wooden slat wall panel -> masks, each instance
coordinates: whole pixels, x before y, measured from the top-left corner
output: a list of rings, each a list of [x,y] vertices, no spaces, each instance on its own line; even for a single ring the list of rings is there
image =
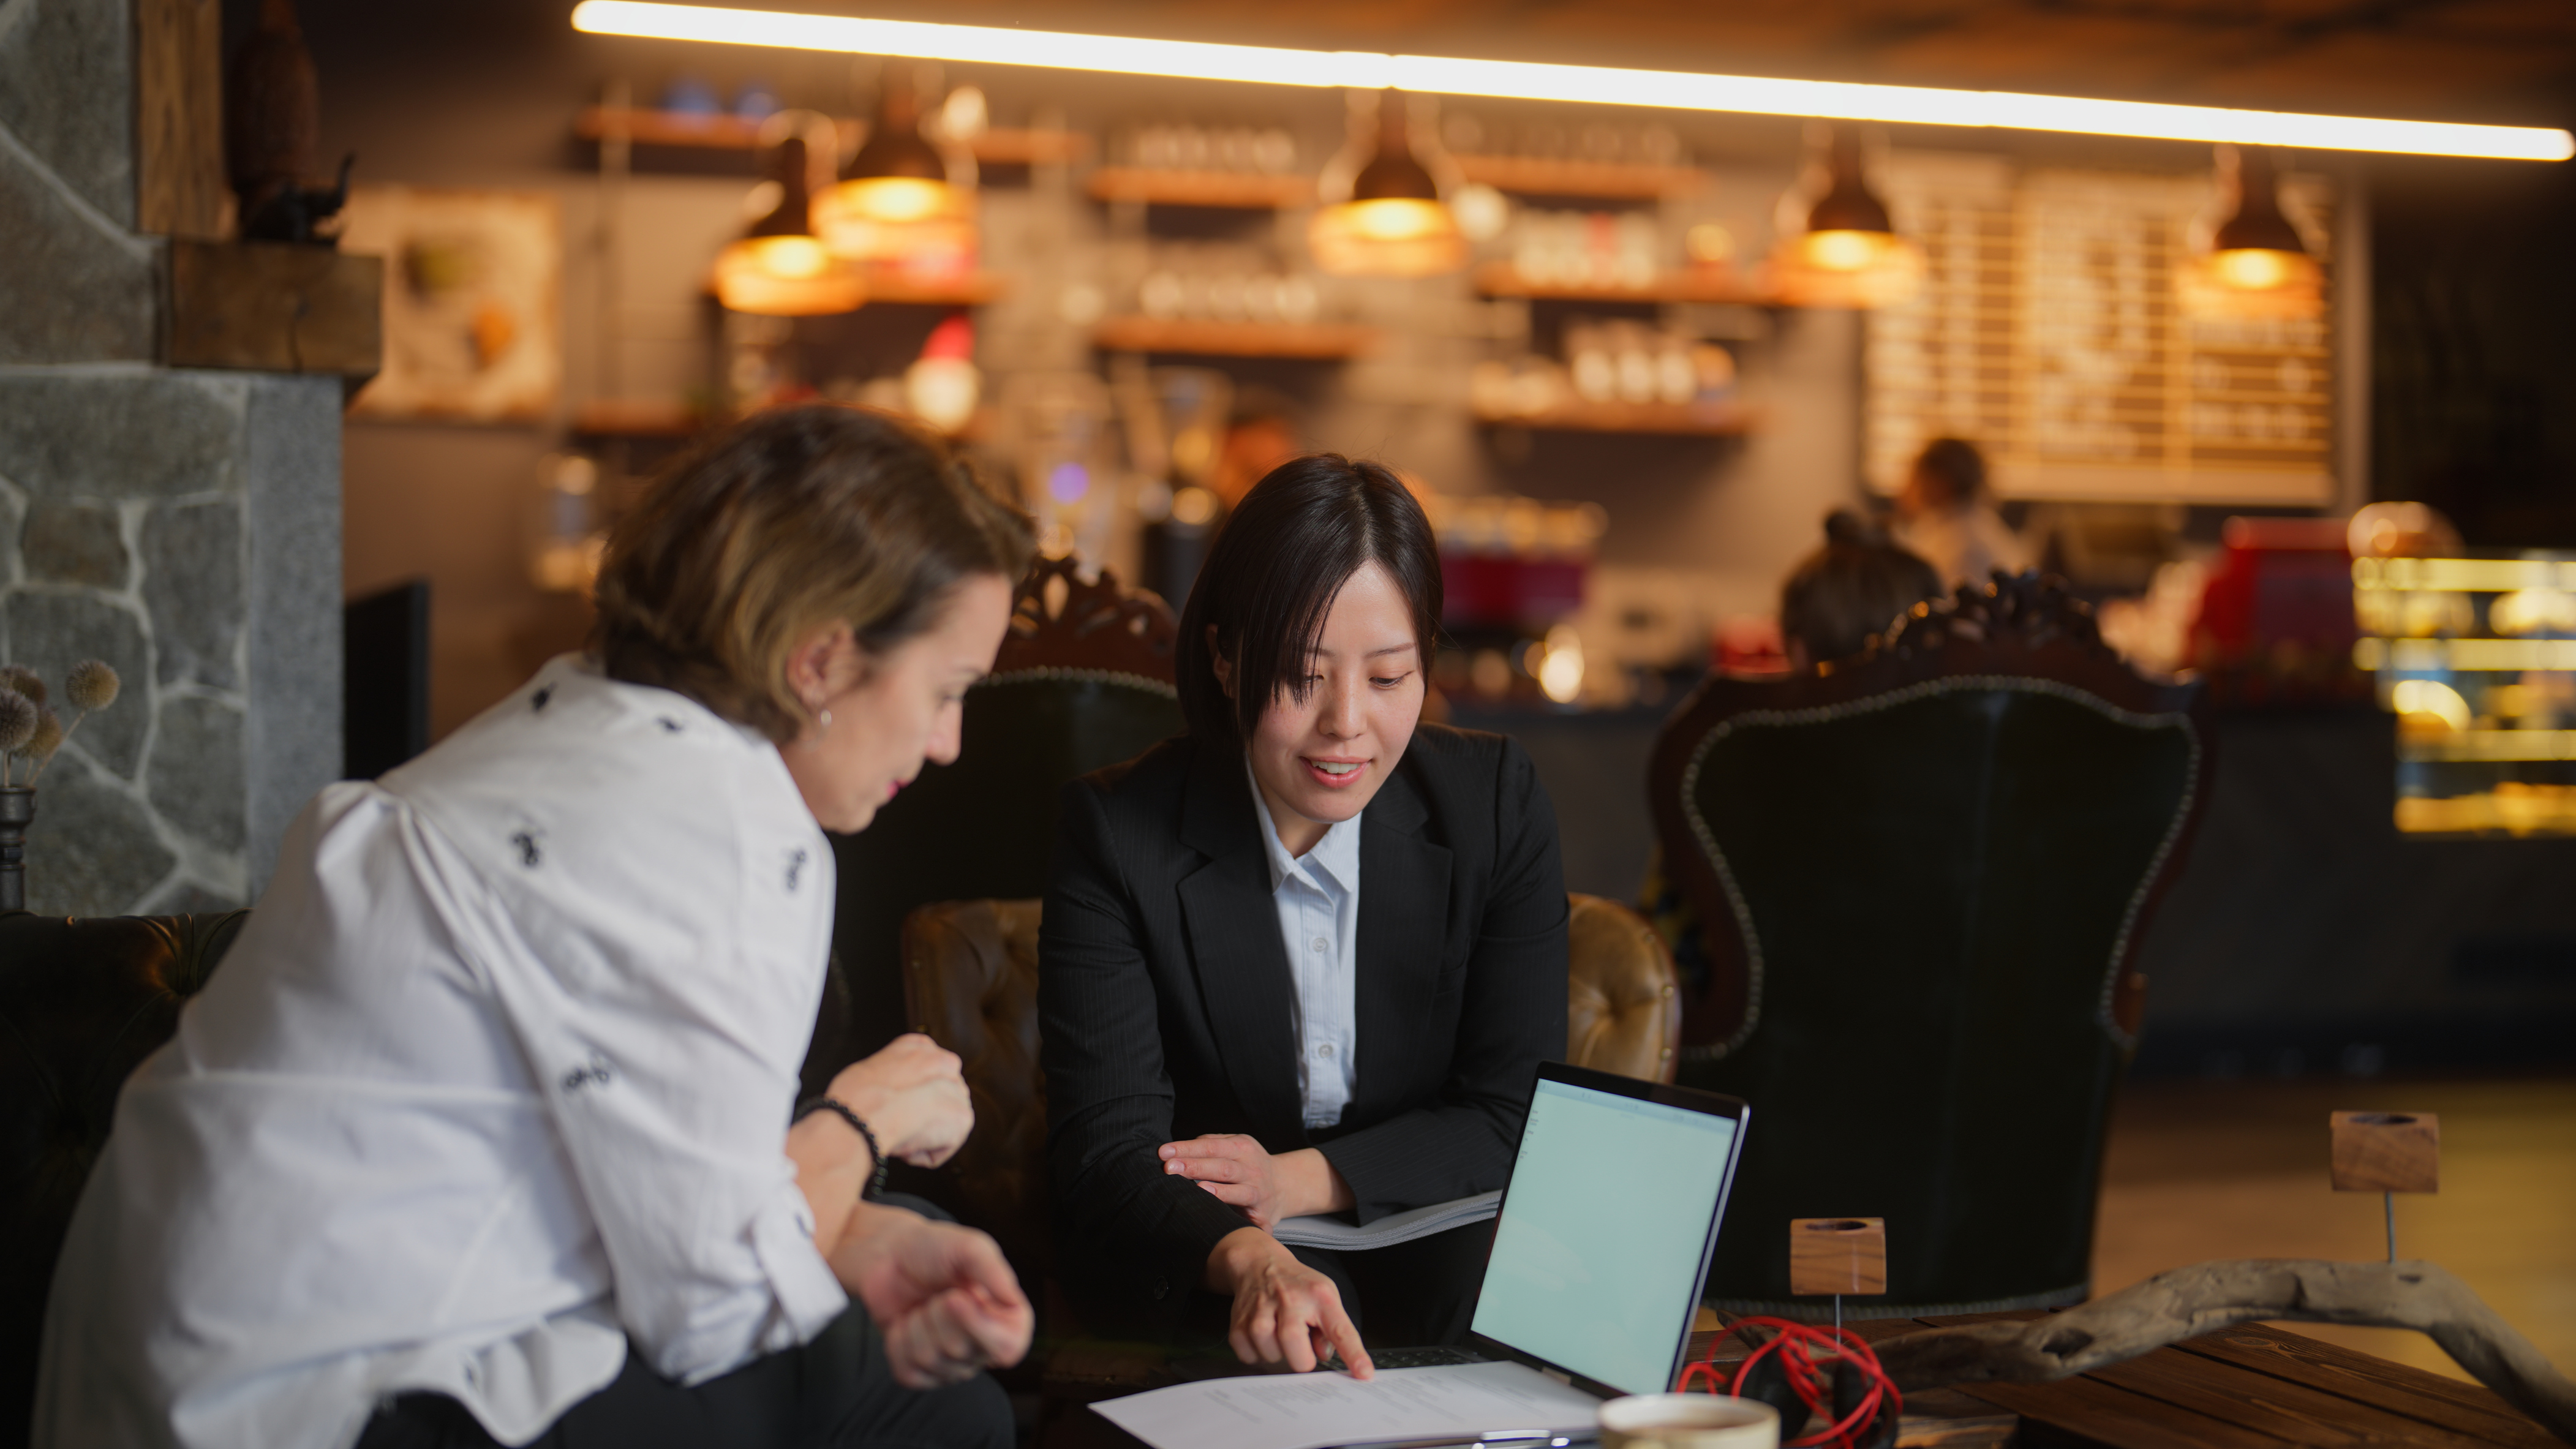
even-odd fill
[[[2219,322],[2184,315],[2177,284],[2190,259],[2189,228],[2210,203],[2209,177],[2018,169],[2001,159],[1898,153],[1878,176],[1899,229],[1925,249],[1925,283],[1914,301],[1870,314],[1865,354],[1864,469],[1873,489],[1894,493],[1924,441],[1946,434],[1968,437],[1986,451],[2003,496],[2315,505],[2334,497],[2333,309],[2314,322]],[[2319,179],[2296,177],[2289,192],[2325,262],[2330,202]]]

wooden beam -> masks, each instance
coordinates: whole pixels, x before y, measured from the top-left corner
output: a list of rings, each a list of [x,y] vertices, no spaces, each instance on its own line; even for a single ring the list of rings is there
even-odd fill
[[[220,0],[136,0],[136,142],[137,230],[149,234],[211,239],[225,234],[229,199],[223,155],[220,50],[222,11]]]
[[[345,254],[325,247],[276,243],[221,243],[174,238],[170,246],[169,365],[369,377],[381,367],[383,258]]]

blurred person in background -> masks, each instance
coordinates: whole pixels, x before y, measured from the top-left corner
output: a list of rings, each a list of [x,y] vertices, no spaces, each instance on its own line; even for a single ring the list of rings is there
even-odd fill
[[[1931,565],[1946,587],[1986,585],[1994,569],[2016,574],[2031,565],[2027,549],[1994,506],[1989,493],[1987,462],[1973,443],[1952,436],[1931,440],[1917,458],[1896,501],[1895,541]]]
[[[1785,652],[1794,671],[1805,672],[1822,664],[1860,654],[1901,615],[1917,603],[1942,595],[1942,580],[1929,562],[1887,540],[1852,510],[1836,510],[1825,519],[1826,543],[1800,563],[1782,585],[1779,618]]]

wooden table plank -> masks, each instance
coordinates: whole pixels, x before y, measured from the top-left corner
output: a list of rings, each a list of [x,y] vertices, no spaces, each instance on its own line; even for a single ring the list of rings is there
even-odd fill
[[[2346,1349],[2290,1331],[2263,1325],[2245,1325],[2178,1344],[2177,1351],[2279,1377],[2493,1444],[2523,1449],[2565,1449],[2561,1442],[2488,1389]]]
[[[2024,1442],[2094,1445],[2110,1449],[2274,1449],[2303,1442],[2171,1404],[2086,1375],[2050,1384],[1977,1383],[1955,1386],[1961,1394],[2016,1412],[2023,1417]]]
[[[2263,1373],[2166,1348],[2139,1358],[2093,1371],[2087,1377],[2262,1431],[2301,1445],[2413,1445],[2433,1449],[2489,1449],[2490,1439],[2430,1425],[2418,1419],[2363,1404],[2348,1397]]]

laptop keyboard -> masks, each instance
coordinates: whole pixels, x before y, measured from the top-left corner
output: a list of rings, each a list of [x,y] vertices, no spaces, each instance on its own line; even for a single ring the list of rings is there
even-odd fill
[[[1470,1350],[1437,1346],[1427,1347],[1397,1348],[1371,1352],[1373,1366],[1381,1370],[1466,1365],[1488,1362],[1484,1357]]]

